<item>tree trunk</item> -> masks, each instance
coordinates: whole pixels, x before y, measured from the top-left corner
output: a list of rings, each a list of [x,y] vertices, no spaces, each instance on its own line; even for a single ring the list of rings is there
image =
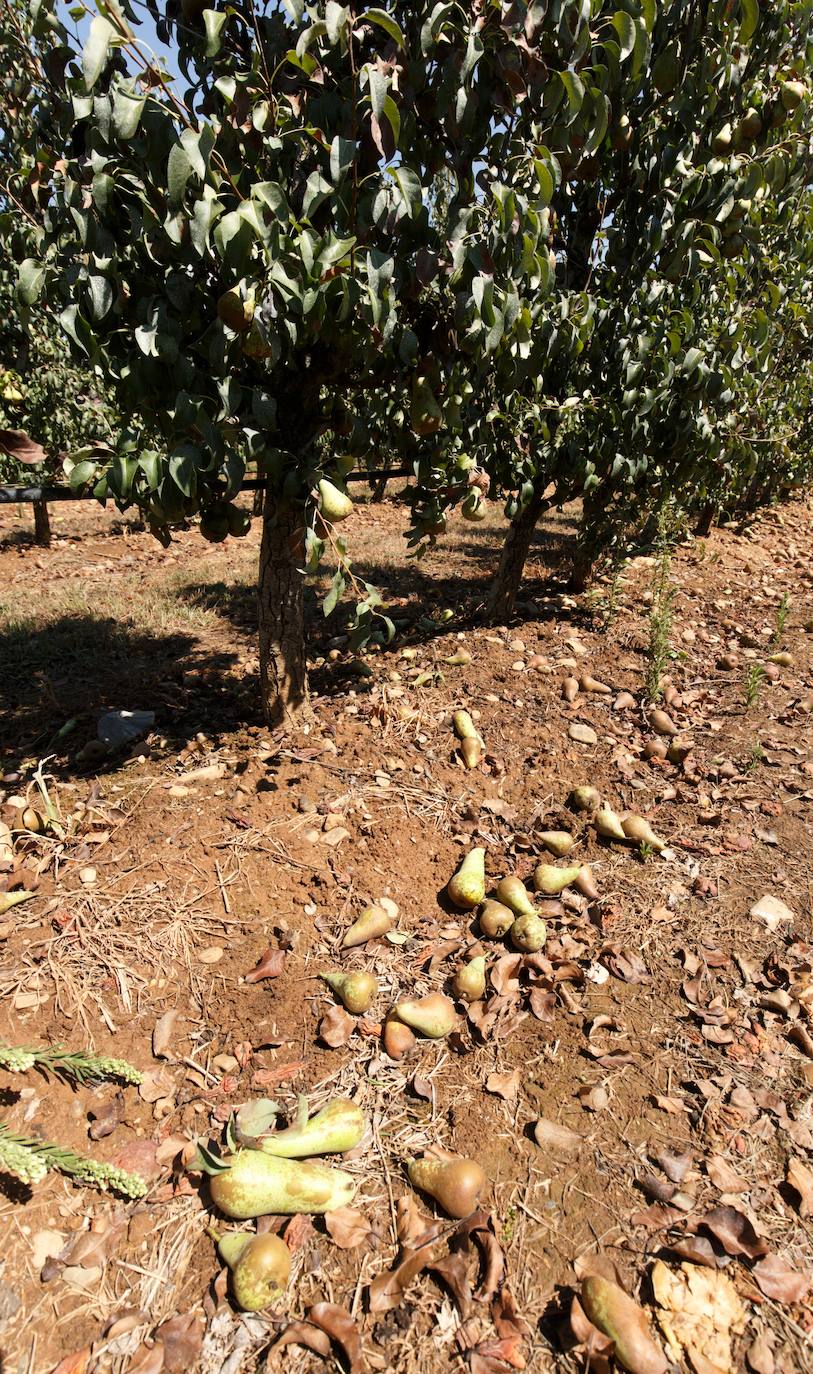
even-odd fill
[[[290,726],[309,714],[307,690],[304,624],[305,549],[304,542],[304,510],[298,505],[281,501],[269,489],[265,498],[259,568],[258,591],[260,677],[262,705],[268,722],[273,726]]]
[[[512,521],[502,547],[499,564],[490,590],[486,611],[488,620],[498,623],[508,619],[512,613],[521,582],[531,542],[539,517],[548,506],[541,492],[534,494],[530,502]]]
[[[253,493],[252,510],[252,515],[257,516],[262,515],[265,495],[265,489],[261,487],[255,489]]]
[[[716,506],[712,503],[707,503],[702,509],[695,528],[695,535],[701,538],[705,538],[709,536],[711,532],[716,514]]]
[[[386,493],[387,481],[386,477],[382,478],[371,474],[369,481],[372,503],[378,503],[383,502]]]
[[[573,555],[569,585],[570,590],[577,593],[584,592],[590,583],[598,552],[598,544],[596,532],[593,526],[593,518],[597,514],[599,506],[596,494],[592,491],[585,494],[582,505],[582,519]]]
[[[33,505],[34,513],[34,519],[35,541],[37,545],[44,547],[50,547],[51,541],[51,530],[48,506],[45,501],[35,501]]]

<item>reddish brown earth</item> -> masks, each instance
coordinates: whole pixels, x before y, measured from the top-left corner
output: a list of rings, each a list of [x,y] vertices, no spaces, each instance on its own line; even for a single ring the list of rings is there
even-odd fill
[[[401,633],[392,649],[367,656],[370,676],[353,676],[341,644],[346,609],[326,621],[312,604],[314,724],[307,734],[275,741],[257,718],[252,588],[258,538],[213,548],[191,531],[164,552],[146,534],[91,507],[59,507],[53,548],[33,549],[17,513],[0,512],[0,818],[15,819],[14,796],[43,806],[31,776],[40,758],[60,833],[18,834],[0,886],[36,885],[36,898],[0,919],[0,1041],[62,1044],[126,1058],[150,1077],[142,1087],[71,1085],[34,1071],[0,1074],[1,1116],[14,1129],[148,1175],[144,1201],[117,1200],[53,1173],[31,1189],[6,1178],[0,1203],[6,1238],[0,1275],[2,1369],[61,1373],[260,1370],[277,1335],[325,1300],[351,1312],[362,1344],[352,1370],[574,1370],[586,1364],[569,1316],[584,1273],[607,1263],[658,1323],[651,1282],[654,1260],[732,1282],[746,1315],[726,1345],[729,1368],[781,1374],[813,1367],[810,1309],[813,1111],[811,939],[813,827],[813,507],[808,499],[680,547],[674,555],[670,674],[678,698],[666,707],[691,750],[679,765],[643,754],[653,734],[644,698],[655,562],[642,557],[580,598],[564,591],[572,516],[560,516],[541,530],[515,623],[488,629],[477,618],[498,549],[499,525],[459,526],[422,562],[406,559],[399,505],[361,506],[346,527],[358,574],[385,590]],[[319,1219],[286,1224],[295,1269],[284,1302],[263,1316],[237,1317],[225,1298],[202,1178],[184,1173],[178,1152],[193,1138],[219,1138],[233,1106],[269,1095],[291,1116],[302,1092],[314,1108],[342,1093],[364,1108],[370,1131],[347,1165],[357,1177],[360,1244],[343,1250]],[[510,872],[530,881],[547,829],[570,829],[600,891],[593,903],[569,888],[541,956],[524,964],[449,904],[444,888],[467,848],[485,845],[490,883]],[[409,1188],[405,1163],[432,1145],[477,1158],[488,1176],[480,1228],[468,1237],[444,1221],[423,1269],[385,1311],[376,1281],[440,1211]],[[379,1025],[396,998],[448,988],[464,951],[475,945],[489,955],[490,990],[447,1041],[423,1041],[399,1063],[383,1054]],[[344,1045],[329,1049],[318,1028],[335,1001],[317,974],[334,965],[375,971],[380,995]],[[572,786],[591,782],[615,811],[641,813],[669,846],[664,856],[605,841],[566,805]],[[93,766],[76,760],[105,709],[154,709],[156,729],[131,751]],[[385,897],[398,905],[397,937],[341,953],[340,934],[368,902]],[[467,773],[458,761],[450,712],[465,705],[487,745],[481,768]],[[319,1370],[324,1356],[292,1343],[268,1357],[268,1369]],[[533,1141],[539,1117],[567,1126],[580,1137],[565,1150]],[[794,916],[770,929],[749,910],[765,894],[785,902]],[[244,978],[268,947],[286,952],[280,976],[252,983]],[[562,698],[563,678],[587,673],[614,690]],[[778,650],[793,656],[771,679],[754,670]],[[94,1140],[88,1129],[106,1107],[112,1132]],[[593,727],[595,745],[569,738],[573,722]],[[473,655],[467,667],[445,663],[462,645]],[[621,689],[635,704],[613,708]]]

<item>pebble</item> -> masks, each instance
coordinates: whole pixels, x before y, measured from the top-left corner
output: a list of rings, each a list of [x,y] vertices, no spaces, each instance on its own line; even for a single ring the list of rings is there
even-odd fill
[[[197,956],[199,961],[205,964],[214,964],[220,961],[224,954],[224,949],[219,946],[211,946],[205,948],[199,952]]]
[[[95,884],[97,877],[97,870],[93,867],[85,867],[79,871],[79,878],[83,885],[89,886]]]
[[[752,905],[749,913],[753,919],[761,920],[772,933],[781,922],[795,920],[794,914],[788,906],[780,899],[769,894],[762,897]]]
[[[593,728],[580,722],[572,722],[568,730],[569,737],[575,741],[587,745],[593,745],[597,744],[598,740],[597,734]]]

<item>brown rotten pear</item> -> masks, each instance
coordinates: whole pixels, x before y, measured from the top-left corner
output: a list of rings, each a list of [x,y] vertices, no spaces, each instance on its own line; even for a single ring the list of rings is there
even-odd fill
[[[451,1218],[461,1219],[473,1213],[486,1182],[484,1171],[476,1161],[466,1158],[443,1160],[430,1157],[413,1161],[408,1166],[409,1177],[414,1186],[429,1194]]]
[[[410,1027],[390,1015],[385,1021],[382,1036],[384,1050],[391,1059],[400,1060],[415,1047],[416,1038]]]

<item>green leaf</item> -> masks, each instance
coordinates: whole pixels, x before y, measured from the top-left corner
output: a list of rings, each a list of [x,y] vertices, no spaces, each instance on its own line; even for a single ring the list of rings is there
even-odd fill
[[[613,17],[611,22],[619,38],[621,49],[621,56],[624,60],[633,52],[636,40],[636,27],[633,20],[629,14],[623,11],[618,11]]]
[[[169,473],[178,489],[187,497],[193,497],[196,492],[197,467],[201,456],[199,451],[192,445],[187,445],[181,450],[171,455],[169,459]]]
[[[741,0],[742,17],[738,35],[739,42],[744,44],[748,43],[756,31],[760,19],[759,0]]]
[[[576,73],[566,69],[558,74],[567,94],[571,120],[578,114],[584,100],[585,92],[584,84]]]
[[[206,38],[205,56],[209,58],[215,57],[221,48],[221,31],[227,19],[227,13],[210,9],[204,9],[203,14]]]
[[[473,30],[469,34],[467,46],[460,73],[460,82],[464,83],[479,61],[484,51],[484,45],[478,33]]]
[[[400,47],[404,47],[405,41],[403,32],[393,17],[384,10],[377,8],[372,8],[363,12],[356,21],[360,24],[365,22],[375,24],[384,30],[396,43]]]
[[[112,120],[114,132],[119,139],[128,140],[134,137],[137,132],[141,117],[146,101],[146,93],[139,94],[125,86],[119,86],[114,93],[113,99]]]
[[[331,143],[330,158],[330,171],[333,182],[337,184],[353,162],[357,146],[353,140],[337,135]]]
[[[367,71],[370,100],[375,117],[380,120],[384,112],[384,103],[389,91],[389,80],[386,74],[376,67],[368,66]]]
[[[109,51],[117,32],[113,24],[103,16],[97,14],[91,22],[89,32],[82,53],[82,68],[86,90],[92,91],[107,62]]]
[[[403,208],[407,216],[410,220],[421,206],[422,200],[422,189],[420,179],[412,169],[401,165],[394,167],[386,168],[387,173],[395,182],[401,196]]]
[[[91,300],[92,318],[97,321],[103,319],[112,307],[114,297],[113,288],[109,280],[102,275],[94,274],[89,277],[88,284]]]
[[[282,0],[286,8],[296,23],[301,22],[304,12],[305,4],[305,0]]]
[[[340,5],[336,0],[327,0],[325,15],[325,24],[329,41],[333,45],[337,45],[346,34],[348,22],[348,7]]]
[[[167,172],[167,181],[170,207],[177,208],[181,205],[188,180],[192,172],[192,166],[186,150],[181,143],[177,143],[172,146],[169,154]]]
[[[384,101],[384,115],[390,124],[396,146],[397,146],[400,135],[401,123],[400,113],[396,104],[392,97],[388,94]]]
[[[215,133],[210,125],[205,124],[199,129],[185,128],[181,134],[180,141],[189,162],[191,168],[201,181],[206,178],[210,155],[215,142]]]
[[[34,259],[27,258],[20,265],[18,275],[18,296],[23,305],[30,306],[35,302],[41,291],[45,276],[45,267]]]

